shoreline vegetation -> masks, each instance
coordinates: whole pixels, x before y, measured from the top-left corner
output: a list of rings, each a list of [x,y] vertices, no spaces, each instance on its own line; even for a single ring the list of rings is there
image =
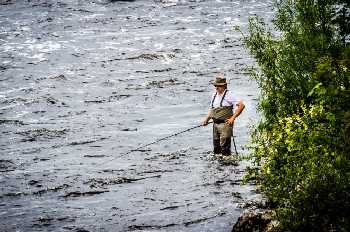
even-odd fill
[[[350,214],[349,210],[350,200],[350,104],[350,2],[345,0],[309,1],[305,0],[295,1],[275,1],[275,16],[273,24],[279,35],[275,36],[261,18],[251,18],[248,35],[243,35],[245,43],[258,63],[258,68],[250,68],[251,77],[257,82],[261,91],[258,106],[262,118],[252,132],[251,157],[254,165],[248,169],[247,179],[255,179],[269,203],[270,210],[266,211],[274,225],[269,227],[256,225],[249,229],[240,227],[248,220],[249,215],[243,215],[232,231],[316,231],[350,231]],[[262,222],[265,216],[257,212],[251,219]]]

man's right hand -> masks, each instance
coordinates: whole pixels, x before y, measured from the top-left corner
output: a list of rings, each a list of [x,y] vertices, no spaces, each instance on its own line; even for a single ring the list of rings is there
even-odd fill
[[[203,126],[207,126],[209,121],[209,118],[205,117],[207,118],[203,119],[202,124]]]

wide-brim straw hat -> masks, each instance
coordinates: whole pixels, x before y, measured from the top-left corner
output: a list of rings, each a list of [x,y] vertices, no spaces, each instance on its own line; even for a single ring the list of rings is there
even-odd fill
[[[212,84],[215,86],[220,86],[227,85],[226,78],[222,77],[217,77],[216,79],[211,81],[211,85]]]

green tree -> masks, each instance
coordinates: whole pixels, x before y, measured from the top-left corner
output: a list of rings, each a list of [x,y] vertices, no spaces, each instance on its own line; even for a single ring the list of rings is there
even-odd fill
[[[283,229],[287,231],[350,231],[350,104],[350,1],[346,0],[282,0],[275,2],[276,14],[273,22],[275,35],[267,27],[260,18],[251,18],[249,26],[249,34],[243,39],[257,61],[259,68],[251,73],[261,89],[259,108],[262,114],[262,119],[252,133],[253,148],[252,156],[258,168],[254,174],[261,176],[260,183],[265,194],[276,207],[277,216]]]

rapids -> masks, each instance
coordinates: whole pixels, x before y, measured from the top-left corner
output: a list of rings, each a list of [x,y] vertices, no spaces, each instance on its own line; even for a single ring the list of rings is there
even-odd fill
[[[235,124],[235,139],[240,155],[248,154],[245,147],[249,142],[249,127],[259,118],[256,109],[257,87],[244,70],[245,65],[255,65],[253,60],[241,41],[241,34],[233,29],[239,25],[246,32],[249,16],[259,15],[269,20],[272,16],[271,1],[241,0],[150,0],[124,1],[90,0],[31,1],[0,0],[0,134],[0,231],[229,231],[242,211],[244,202],[261,198],[252,185],[241,185],[247,161],[221,162],[211,154],[211,127],[201,127],[138,151],[123,155],[134,148],[199,124],[207,113],[213,88],[209,83],[218,73],[224,73],[229,81],[231,90],[245,101],[246,108]]]

